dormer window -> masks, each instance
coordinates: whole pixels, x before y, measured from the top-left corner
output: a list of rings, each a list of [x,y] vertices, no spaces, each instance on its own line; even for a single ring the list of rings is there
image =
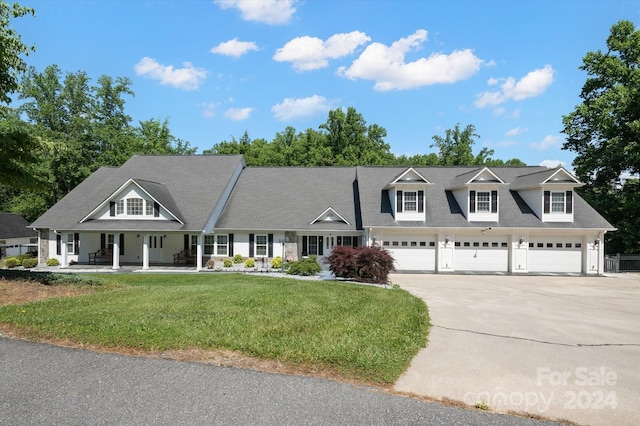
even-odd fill
[[[414,212],[418,210],[417,207],[417,192],[413,191],[405,191],[404,194],[404,211],[407,212]]]
[[[551,213],[560,213],[565,214],[565,192],[551,192]]]
[[[159,217],[159,206],[157,203],[137,197],[131,197],[118,200],[117,202],[111,202],[110,216],[128,217],[137,216],[144,216]]]
[[[544,214],[572,214],[573,195],[573,191],[544,191]]]
[[[491,193],[489,192],[478,191],[476,197],[476,212],[490,212],[491,200]]]
[[[469,213],[490,213],[494,214],[498,212],[498,191],[481,191],[469,190]]]
[[[127,215],[132,216],[136,216],[143,215],[143,207],[144,201],[140,198],[130,198],[128,199],[127,200]]]

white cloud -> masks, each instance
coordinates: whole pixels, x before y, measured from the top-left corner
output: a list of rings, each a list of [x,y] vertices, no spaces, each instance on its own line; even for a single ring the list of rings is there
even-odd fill
[[[287,98],[281,103],[274,105],[271,110],[276,118],[282,121],[313,116],[320,112],[326,112],[333,108],[334,101],[328,101],[325,97],[317,95],[310,96],[312,97],[293,99],[295,98]]]
[[[516,127],[511,129],[504,134],[507,136],[517,136],[527,131],[527,129],[526,128]]]
[[[203,108],[203,112],[202,113],[204,118],[213,118],[216,114],[216,107],[217,107],[216,103],[212,102],[207,102],[197,105]]]
[[[511,99],[517,101],[540,95],[552,84],[555,72],[549,64],[544,67],[530,72],[517,82],[512,76],[505,79],[496,79],[492,78],[486,83],[491,86],[502,82],[498,91],[489,91],[478,94],[474,105],[478,108],[484,108],[490,106],[494,106],[505,102]]]
[[[212,53],[219,54],[232,57],[237,58],[245,54],[250,51],[255,51],[259,50],[257,45],[253,42],[247,42],[239,41],[236,37],[234,39],[221,43],[216,46],[212,47],[210,51]]]
[[[308,71],[328,67],[328,59],[335,59],[346,56],[354,52],[360,46],[371,40],[366,34],[359,31],[354,31],[349,33],[343,33],[335,34],[325,41],[315,37],[305,36],[295,38],[286,43],[283,47],[278,49],[272,58],[279,62],[291,62],[293,67],[297,71]]]
[[[551,148],[560,146],[564,139],[562,136],[554,135],[547,135],[542,141],[529,144],[531,147],[537,150],[545,150]]]
[[[169,85],[182,90],[194,90],[200,87],[207,75],[207,71],[202,68],[196,68],[189,62],[183,63],[183,68],[175,68],[171,65],[162,65],[152,58],[144,57],[141,61],[134,66],[135,71],[137,75],[147,77],[152,79],[159,80],[162,85]]]
[[[544,160],[538,165],[545,167],[551,168],[555,168],[559,166],[564,166],[565,164],[563,161],[559,160]]]
[[[377,42],[370,44],[352,64],[349,68],[341,67],[338,71],[339,75],[352,79],[363,79],[375,81],[374,89],[378,91],[401,90],[411,89],[423,86],[442,83],[451,83],[468,78],[478,71],[483,61],[474,55],[470,49],[456,50],[450,54],[434,53],[427,58],[421,58],[412,62],[405,62],[405,55],[410,52],[419,49],[427,37],[427,30],[421,29],[406,38],[402,38],[394,42],[389,46]]]
[[[295,5],[298,0],[215,0],[215,3],[219,5],[222,9],[236,8],[240,11],[243,19],[249,21],[254,21],[274,25],[284,24],[288,23],[293,15],[296,11]]]
[[[242,121],[248,119],[254,108],[246,107],[244,108],[232,108],[225,110],[224,116],[234,121]]]

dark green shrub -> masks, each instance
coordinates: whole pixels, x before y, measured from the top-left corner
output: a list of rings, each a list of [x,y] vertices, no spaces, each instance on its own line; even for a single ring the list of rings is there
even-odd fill
[[[33,257],[29,254],[20,254],[22,255],[15,256],[15,258],[17,261],[17,266],[21,266],[24,259],[30,259]]]
[[[310,256],[309,258],[303,259],[293,262],[287,264],[287,273],[293,275],[307,276],[311,276],[317,274],[321,272],[321,268],[317,261],[316,256]]]
[[[22,264],[23,268],[32,268],[37,266],[38,264],[38,259],[34,258],[23,259]]]
[[[233,258],[233,263],[235,264],[239,264],[244,262],[244,259],[242,255],[238,254],[236,254]]]
[[[103,284],[105,280],[101,278],[90,276],[85,276],[77,274],[66,273],[44,272],[33,271],[20,269],[16,270],[15,269],[9,270],[0,270],[0,277],[9,280],[28,281],[37,282],[46,285],[73,284],[76,285],[98,285]]]
[[[18,260],[14,257],[9,257],[4,260],[3,264],[5,268],[15,268],[18,264]]]
[[[48,258],[46,262],[47,266],[59,266],[60,264],[60,262],[55,258],[50,258],[49,260]]]

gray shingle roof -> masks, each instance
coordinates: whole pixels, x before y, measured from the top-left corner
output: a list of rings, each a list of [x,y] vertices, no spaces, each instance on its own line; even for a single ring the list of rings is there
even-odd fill
[[[301,230],[357,230],[360,220],[354,198],[355,167],[247,167],[242,173],[227,204],[221,217],[215,227],[219,229]],[[333,222],[323,222],[311,223],[330,207],[349,223]]]
[[[33,227],[69,230],[110,230],[119,225],[127,228],[118,228],[125,230],[144,230],[152,226],[154,230],[174,230],[195,231],[204,229],[216,205],[230,181],[236,168],[245,161],[241,155],[229,156],[134,156],[118,168],[104,167],[99,169],[33,223]],[[166,203],[165,207],[177,209],[185,225],[174,222],[131,220],[124,221],[106,220],[92,220],[78,223],[130,179],[134,179],[139,183],[146,181],[143,185]]]
[[[37,233],[29,226],[29,222],[25,218],[18,214],[10,213],[0,213],[0,239],[37,237]]]

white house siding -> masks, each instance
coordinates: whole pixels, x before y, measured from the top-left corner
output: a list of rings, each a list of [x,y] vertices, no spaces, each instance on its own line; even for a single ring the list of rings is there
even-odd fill
[[[432,235],[421,236],[395,235],[384,235],[382,239],[382,247],[388,251],[394,258],[396,270],[401,271],[434,271],[436,262],[436,236]]]
[[[453,264],[454,271],[484,271],[507,272],[509,267],[509,241],[507,236],[493,236],[483,234],[471,236],[460,235],[454,237]]]
[[[579,236],[532,236],[529,241],[528,260],[528,272],[534,272],[581,273],[583,260],[583,238]]]

